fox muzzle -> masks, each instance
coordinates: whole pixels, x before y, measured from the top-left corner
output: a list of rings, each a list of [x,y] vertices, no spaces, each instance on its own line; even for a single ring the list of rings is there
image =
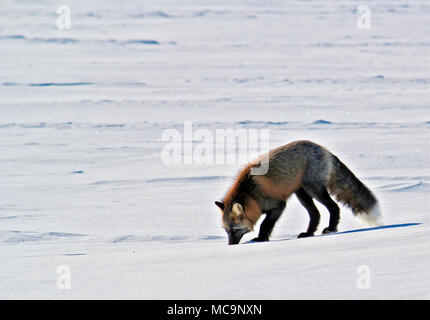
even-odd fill
[[[238,244],[243,236],[244,235],[249,232],[249,230],[245,228],[241,228],[243,229],[231,229],[228,233],[228,237],[229,245],[233,245]]]

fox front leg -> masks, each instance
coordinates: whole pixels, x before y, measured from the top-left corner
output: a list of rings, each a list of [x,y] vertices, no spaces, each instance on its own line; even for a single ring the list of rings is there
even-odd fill
[[[260,227],[259,233],[258,237],[253,239],[254,240],[251,241],[260,242],[268,241],[275,224],[281,215],[284,209],[285,209],[286,204],[285,202],[281,202],[279,206],[274,209],[271,210],[266,213],[266,216]]]

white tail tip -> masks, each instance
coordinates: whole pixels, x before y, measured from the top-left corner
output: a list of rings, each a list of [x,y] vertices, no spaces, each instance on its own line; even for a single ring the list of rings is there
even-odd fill
[[[379,226],[383,225],[383,221],[380,209],[378,203],[376,203],[369,211],[368,213],[360,213],[358,216],[359,218],[368,224],[374,226]]]

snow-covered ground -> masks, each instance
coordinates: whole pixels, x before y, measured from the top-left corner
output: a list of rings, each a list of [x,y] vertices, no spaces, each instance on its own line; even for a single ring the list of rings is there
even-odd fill
[[[0,19],[0,299],[67,299],[71,298],[166,299],[430,299],[430,139],[430,1],[228,1],[136,1],[59,1],[1,0]],[[222,198],[241,164],[188,164],[168,165],[160,159],[165,142],[161,138],[168,128],[183,132],[184,121],[192,121],[194,129],[269,129],[271,148],[299,139],[309,139],[323,145],[337,155],[374,191],[381,203],[385,226],[372,229],[353,217],[349,210],[343,207],[338,234],[295,240],[296,235],[306,229],[309,216],[293,196],[268,243],[247,244],[257,233],[247,234],[239,246],[229,246],[214,200]],[[371,9],[371,30],[357,29],[357,6],[365,4]],[[71,8],[71,30],[57,29],[57,9],[62,4]],[[317,234],[328,224],[328,212],[318,204],[323,217]]]

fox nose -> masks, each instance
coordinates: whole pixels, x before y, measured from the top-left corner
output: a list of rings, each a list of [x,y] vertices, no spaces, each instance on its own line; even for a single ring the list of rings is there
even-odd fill
[[[229,245],[232,245],[239,244],[240,241],[244,234],[245,234],[249,231],[245,229],[238,229],[236,230],[232,230],[228,233],[228,237]]]
[[[238,239],[236,239],[231,235],[229,235],[228,239],[229,245],[235,245],[239,243],[240,241],[240,239],[236,240]]]

